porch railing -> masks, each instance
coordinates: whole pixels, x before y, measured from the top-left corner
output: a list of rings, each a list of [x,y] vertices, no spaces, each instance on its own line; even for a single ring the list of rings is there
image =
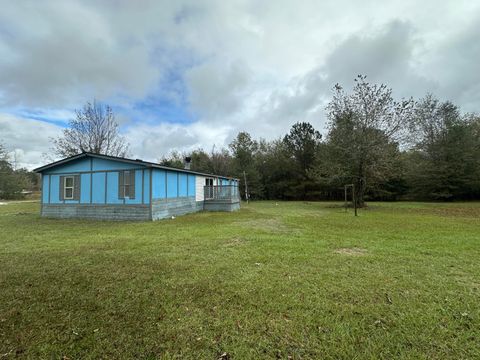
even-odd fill
[[[232,185],[220,185],[216,186],[204,186],[204,197],[205,201],[211,200],[234,201],[240,201],[240,196],[238,186]]]

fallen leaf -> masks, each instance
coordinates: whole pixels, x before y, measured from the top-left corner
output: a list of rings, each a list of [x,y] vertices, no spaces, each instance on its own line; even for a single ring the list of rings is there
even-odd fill
[[[388,294],[389,293],[385,293],[386,301],[390,304],[394,303],[392,301],[392,300]]]
[[[219,360],[228,360],[230,359],[230,355],[226,352],[222,353],[218,359]]]

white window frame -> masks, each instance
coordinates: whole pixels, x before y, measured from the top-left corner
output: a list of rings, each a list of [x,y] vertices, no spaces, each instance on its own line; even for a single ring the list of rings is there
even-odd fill
[[[130,170],[124,170],[123,173],[123,186],[122,184],[123,190],[123,198],[129,198],[129,192],[126,192],[127,185],[129,189],[132,184],[129,183],[130,177]]]
[[[211,188],[208,192],[208,197],[206,193],[205,200],[206,200],[214,199],[214,178],[205,178],[205,187],[210,188]]]
[[[64,199],[67,200],[73,200],[74,198],[75,179],[75,177],[73,176],[65,176],[64,179],[64,185],[63,189],[64,193]],[[72,183],[72,185],[71,186],[67,186],[67,179],[71,179]],[[71,195],[69,198],[67,195],[67,189],[71,189]]]

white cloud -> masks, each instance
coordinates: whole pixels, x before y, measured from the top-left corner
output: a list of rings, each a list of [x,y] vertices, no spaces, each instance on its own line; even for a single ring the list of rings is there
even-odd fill
[[[23,109],[9,128],[9,136],[15,136],[29,163],[40,164],[40,154],[48,149],[48,135],[30,143],[31,132],[24,125],[27,116],[47,117],[59,121],[72,115],[71,111],[94,97],[108,102],[120,111],[117,115],[137,157],[154,160],[172,149],[189,149],[200,146],[209,150],[213,144],[226,145],[238,131],[249,131],[256,137],[272,138],[284,134],[294,121],[309,121],[321,130],[325,123],[324,106],[336,81],[348,86],[357,74],[366,74],[370,80],[390,85],[397,96],[419,96],[431,92],[455,101],[469,111],[480,109],[478,30],[480,3],[471,1],[399,0],[384,2],[366,0],[361,3],[351,0],[257,2],[253,0],[211,1],[184,0],[178,1],[120,1],[116,2],[72,1],[13,2],[0,0],[0,105],[4,114],[20,113],[8,109]],[[155,114],[155,101],[170,101],[183,108],[185,114],[194,113],[195,122],[175,124]],[[148,112],[134,104],[147,100],[149,108]],[[45,134],[59,130],[55,125],[46,125]]]
[[[145,96],[158,77],[159,70],[150,63],[148,48],[139,43],[119,37],[95,8],[84,6],[76,2],[55,2],[42,3],[34,2],[16,3],[4,2],[0,19],[3,24],[4,32],[0,32],[1,49],[0,58],[0,80],[4,105],[15,105],[47,107],[70,105],[96,97],[101,99],[123,95],[139,98]]]
[[[210,152],[212,144],[223,144],[227,139],[230,128],[227,126],[213,126],[200,122],[186,125],[165,123],[158,125],[141,125],[129,128],[125,135],[130,145],[132,155],[138,158],[149,161],[158,161],[162,156],[167,155],[173,150],[184,151],[193,150],[201,147]]]
[[[253,75],[246,65],[241,62],[235,62],[226,66],[216,63],[210,62],[195,67],[191,69],[185,74],[186,82],[190,91],[190,103],[194,111],[207,118],[217,118],[237,112],[242,105],[244,98],[248,96],[248,86]],[[224,70],[221,72],[217,71],[220,67]]]
[[[0,142],[4,144],[9,152],[16,152],[17,156],[17,166],[31,169],[37,167],[42,163],[43,155],[50,147],[50,143],[49,138],[58,136],[61,132],[61,128],[55,125],[40,121],[0,113]]]

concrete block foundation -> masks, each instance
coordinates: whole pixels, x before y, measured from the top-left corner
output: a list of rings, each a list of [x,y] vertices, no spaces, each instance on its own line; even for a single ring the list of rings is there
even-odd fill
[[[58,218],[78,218],[104,220],[126,220],[143,221],[150,220],[150,210],[149,205],[119,205],[75,204],[42,204],[41,215],[45,217]]]
[[[196,212],[203,210],[203,201],[196,201],[194,197],[180,197],[176,198],[158,199],[152,201],[152,220],[156,220],[168,218],[172,216],[184,215],[184,214]]]

